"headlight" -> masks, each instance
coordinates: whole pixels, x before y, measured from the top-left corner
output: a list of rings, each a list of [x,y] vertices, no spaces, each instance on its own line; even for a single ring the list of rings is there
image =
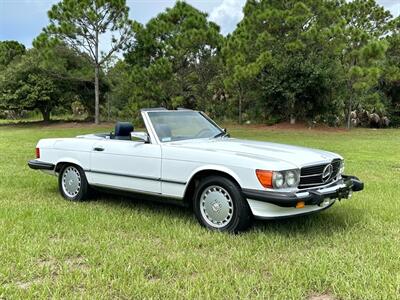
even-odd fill
[[[340,165],[339,174],[343,174],[344,172],[345,167],[344,162],[344,160],[341,160]]]
[[[299,170],[275,171],[270,171],[258,169],[256,171],[256,175],[259,181],[263,187],[267,188],[271,188],[278,189],[287,187],[291,188],[295,187],[299,184],[299,180],[300,176]]]
[[[293,187],[297,186],[299,177],[297,172],[293,171],[287,171],[285,175],[285,181],[287,186],[289,187]]]
[[[280,172],[273,172],[273,178],[272,176],[273,185],[275,188],[279,188],[283,187],[284,183],[284,177],[282,173]]]

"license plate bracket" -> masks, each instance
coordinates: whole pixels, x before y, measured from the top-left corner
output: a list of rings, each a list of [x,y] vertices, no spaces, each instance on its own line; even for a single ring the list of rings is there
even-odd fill
[[[343,188],[339,188],[337,192],[337,197],[339,200],[343,199],[347,199],[349,197],[350,189],[347,187],[341,187]]]

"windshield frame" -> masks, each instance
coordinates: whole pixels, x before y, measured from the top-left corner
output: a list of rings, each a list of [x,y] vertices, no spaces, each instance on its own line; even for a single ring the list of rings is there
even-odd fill
[[[214,121],[203,112],[201,111],[185,109],[179,110],[156,109],[149,109],[147,110],[143,110],[141,111],[144,122],[147,130],[150,136],[151,143],[155,142],[157,144],[162,144],[174,142],[178,142],[177,140],[165,141],[161,141],[157,133],[156,132],[155,127],[148,113],[156,112],[165,113],[178,113],[191,112],[199,114],[215,128],[221,132],[218,133],[225,133],[225,131]],[[203,139],[209,139],[213,137],[203,137],[201,138],[197,138],[183,139],[178,141],[185,141]]]

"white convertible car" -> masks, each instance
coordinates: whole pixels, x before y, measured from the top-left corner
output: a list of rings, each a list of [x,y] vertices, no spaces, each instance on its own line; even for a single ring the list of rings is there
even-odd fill
[[[344,167],[343,158],[335,153],[287,145],[230,138],[225,131],[203,113],[186,109],[168,110],[162,108],[142,109],[141,113],[147,132],[135,132],[132,123],[124,122],[117,123],[115,132],[107,134],[92,134],[68,138],[43,139],[38,142],[36,150],[36,159],[27,162],[30,168],[39,169],[51,174],[58,176],[59,190],[64,198],[74,201],[85,200],[92,188],[139,194],[141,199],[155,198],[164,201],[170,201],[192,207],[200,224],[210,229],[235,232],[246,229],[251,223],[253,217],[260,219],[271,219],[294,216],[317,212],[331,207],[337,199],[348,198],[353,191],[363,190],[363,183],[354,176],[343,175]]]

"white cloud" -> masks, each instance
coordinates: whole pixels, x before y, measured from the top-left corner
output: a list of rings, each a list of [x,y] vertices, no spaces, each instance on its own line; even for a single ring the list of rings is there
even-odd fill
[[[246,1],[247,0],[223,0],[222,3],[215,7],[211,12],[209,18],[212,21],[220,25],[222,33],[225,34],[232,32],[236,27],[237,23],[243,18],[243,14],[242,9]]]
[[[385,7],[385,9],[390,10],[393,16],[396,17],[400,15],[400,2],[397,0],[378,0],[377,2],[381,5]]]
[[[215,6],[211,11],[209,15],[209,19],[214,22],[221,26],[221,32],[225,35],[235,30],[237,23],[241,21],[243,17],[242,9],[245,4],[246,0],[222,0],[219,5]],[[377,0],[378,3],[383,6],[387,9],[390,10],[393,16],[396,17],[400,15],[400,4],[399,0]]]

